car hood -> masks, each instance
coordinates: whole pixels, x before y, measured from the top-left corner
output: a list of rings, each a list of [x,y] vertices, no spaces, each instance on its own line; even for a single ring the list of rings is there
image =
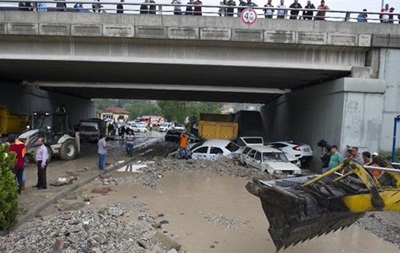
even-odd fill
[[[268,169],[270,169],[282,171],[291,171],[300,170],[297,166],[289,162],[264,162],[264,166]]]

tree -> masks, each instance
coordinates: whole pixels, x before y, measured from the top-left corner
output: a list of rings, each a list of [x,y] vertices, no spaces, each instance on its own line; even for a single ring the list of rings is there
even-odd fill
[[[125,109],[129,111],[130,113],[130,119],[135,119],[140,116],[145,115],[160,115],[161,111],[159,107],[156,102],[150,101],[134,101],[128,104],[125,104]]]
[[[190,116],[194,116],[199,118],[200,113],[220,113],[222,105],[221,103],[209,102],[199,102],[177,101],[156,101],[161,111],[161,114],[169,121],[176,121],[181,123],[185,121],[186,117]]]
[[[18,204],[19,196],[17,192],[18,186],[16,182],[14,173],[10,170],[12,169],[15,163],[15,152],[9,152],[8,150],[9,144],[0,144],[0,230],[8,229],[15,225],[17,221],[18,209]]]

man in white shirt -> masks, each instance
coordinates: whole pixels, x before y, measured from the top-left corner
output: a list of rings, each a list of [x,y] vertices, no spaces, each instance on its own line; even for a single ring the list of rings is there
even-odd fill
[[[278,10],[277,11],[277,18],[280,19],[285,19],[287,10],[286,11],[286,6],[284,4],[284,0],[281,0],[280,3],[281,4],[277,6]]]
[[[107,153],[107,149],[109,146],[106,141],[106,135],[104,134],[103,133],[102,138],[100,138],[97,144],[98,146],[98,155],[99,159],[98,162],[98,166],[99,170],[103,171],[105,168],[105,161]]]
[[[47,148],[44,143],[44,138],[40,137],[37,141],[36,157],[36,162],[38,171],[37,176],[38,174],[38,182],[36,186],[39,189],[47,189],[46,170],[47,172],[47,162],[49,155]]]

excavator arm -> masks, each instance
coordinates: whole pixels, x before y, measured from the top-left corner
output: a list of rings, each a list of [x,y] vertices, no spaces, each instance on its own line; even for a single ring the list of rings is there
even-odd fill
[[[270,224],[269,231],[277,250],[305,241],[324,234],[348,227],[358,220],[365,212],[374,211],[400,211],[400,170],[389,168],[364,167],[351,159],[346,159],[342,164],[321,175],[308,176],[268,181],[265,181],[255,178],[245,186],[248,191],[260,198],[264,212]],[[382,175],[379,180],[372,175],[371,169],[382,170]]]

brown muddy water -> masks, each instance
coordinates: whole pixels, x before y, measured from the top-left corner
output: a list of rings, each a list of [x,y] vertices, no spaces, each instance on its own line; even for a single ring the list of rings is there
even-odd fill
[[[263,212],[258,198],[248,193],[245,188],[246,180],[240,178],[195,172],[188,173],[168,173],[162,179],[158,190],[154,190],[135,184],[125,184],[112,187],[116,190],[105,195],[95,195],[88,193],[93,185],[87,188],[86,194],[94,196],[88,208],[95,208],[118,202],[120,203],[138,201],[145,204],[148,214],[156,216],[161,213],[170,224],[163,225],[163,230],[178,236],[178,240],[182,245],[181,252],[200,253],[224,253],[241,252],[258,253],[275,252],[275,248],[268,233],[268,222]],[[397,247],[354,225],[347,229],[319,237],[279,252],[286,253],[337,253],[341,252],[364,253],[389,253],[400,252]],[[115,172],[114,177],[132,177],[132,174]],[[138,219],[137,213],[133,210],[126,219]]]

